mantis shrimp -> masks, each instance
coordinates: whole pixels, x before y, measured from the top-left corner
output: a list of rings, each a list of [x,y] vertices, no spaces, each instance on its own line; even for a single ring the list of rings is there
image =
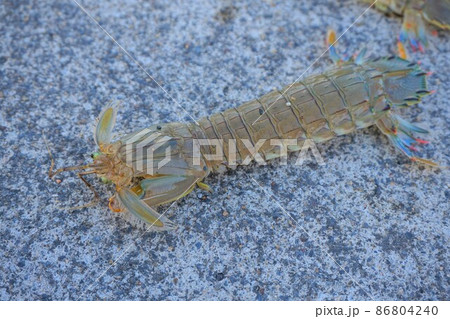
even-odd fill
[[[202,118],[195,122],[182,123],[178,122],[158,124],[143,128],[112,142],[112,134],[118,108],[113,105],[108,106],[100,115],[94,131],[94,139],[100,151],[93,154],[93,162],[87,165],[62,168],[53,172],[53,159],[49,174],[50,178],[61,172],[72,170],[84,170],[78,174],[88,186],[93,188],[82,176],[95,173],[103,182],[115,184],[116,193],[109,201],[109,208],[114,211],[127,210],[139,219],[159,230],[166,230],[175,227],[174,223],[153,208],[159,205],[172,202],[188,194],[197,186],[208,191],[209,187],[201,181],[210,174],[248,163],[250,157],[268,160],[284,156],[283,150],[290,152],[298,151],[305,141],[324,142],[337,136],[350,133],[358,129],[376,125],[395,147],[412,160],[429,165],[436,165],[432,161],[415,156],[415,144],[423,144],[427,142],[415,137],[413,133],[428,133],[398,116],[398,109],[417,104],[423,96],[430,94],[427,88],[426,74],[417,64],[395,56],[367,59],[361,54],[346,61],[341,60],[321,74],[311,76],[236,107]],[[281,143],[271,143],[274,139]]]
[[[423,51],[423,47],[429,45],[426,34],[425,21],[439,29],[450,30],[450,0],[377,0],[374,4],[374,0],[365,0],[365,2],[373,4],[377,9],[390,15],[392,14],[396,15],[403,16],[403,22],[401,31],[399,36],[398,47],[399,55],[406,59],[406,51],[403,44],[409,42],[413,50],[418,50]]]

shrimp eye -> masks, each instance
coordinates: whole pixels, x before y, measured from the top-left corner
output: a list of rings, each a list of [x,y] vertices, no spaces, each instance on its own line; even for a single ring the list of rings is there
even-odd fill
[[[92,157],[90,158],[96,159],[100,154],[101,156],[101,152],[95,152],[90,155]]]

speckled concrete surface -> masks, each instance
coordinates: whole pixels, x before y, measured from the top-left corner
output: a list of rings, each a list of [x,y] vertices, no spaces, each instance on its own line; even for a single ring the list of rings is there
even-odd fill
[[[89,154],[95,149],[91,131],[94,119],[110,98],[123,101],[116,132],[125,132],[154,123],[190,119],[179,107],[137,67],[73,1],[6,1],[0,3],[0,300],[86,299],[91,300],[143,299],[160,300],[292,300],[449,299],[449,170],[424,168],[413,164],[395,150],[376,128],[365,129],[318,146],[327,165],[322,166],[309,162],[303,166],[281,165],[276,161],[265,167],[252,165],[220,176],[211,176],[205,181],[214,189],[211,195],[197,190],[174,205],[167,215],[180,226],[174,232],[146,233],[130,225],[122,216],[109,212],[105,202],[114,190],[95,181],[103,200],[101,205],[71,213],[59,208],[90,202],[91,193],[71,174],[64,175],[59,185],[46,177],[49,161],[43,137],[47,137],[58,166],[79,164],[90,159]],[[256,4],[249,0],[233,3],[226,1],[82,1],[81,5],[100,22],[191,115],[199,117],[234,106],[294,81],[324,50],[323,37],[328,25],[342,33],[366,7],[352,0],[334,1],[264,1]],[[405,113],[407,118],[431,130],[431,145],[425,148],[426,155],[445,165],[449,164],[449,34],[433,37],[426,55],[414,54],[412,58],[421,60],[425,69],[435,71],[429,83],[438,92]],[[368,44],[371,55],[380,56],[393,53],[400,20],[369,10],[340,41],[339,48],[351,53]],[[325,54],[306,74],[319,72],[331,63]],[[263,186],[293,218],[295,223],[254,182]]]

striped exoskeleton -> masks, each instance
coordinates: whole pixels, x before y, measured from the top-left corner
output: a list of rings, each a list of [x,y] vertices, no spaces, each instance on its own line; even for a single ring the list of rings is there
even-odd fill
[[[400,56],[406,55],[405,50],[402,44],[409,42],[413,50],[418,50],[423,51],[423,46],[428,46],[427,34],[425,24],[427,22],[436,28],[446,30],[450,30],[450,0],[379,0],[375,2],[372,0],[364,0],[365,2],[373,4],[379,10],[387,14],[394,15],[403,16],[402,28],[399,37],[399,48]]]
[[[153,207],[176,200],[186,195],[196,186],[207,188],[201,181],[212,172],[218,172],[246,163],[247,157],[268,160],[279,157],[284,154],[282,150],[297,151],[307,139],[317,142],[324,142],[334,137],[352,132],[357,129],[375,125],[390,139],[393,144],[411,159],[430,165],[435,163],[414,156],[414,144],[425,142],[412,136],[413,132],[426,133],[426,131],[403,120],[397,113],[397,108],[418,103],[421,97],[430,93],[427,89],[426,75],[417,64],[395,57],[371,59],[356,63],[363,59],[359,58],[339,63],[321,74],[312,76],[237,107],[200,119],[195,123],[165,123],[138,130],[113,142],[111,136],[116,117],[116,107],[108,107],[101,114],[95,129],[95,140],[100,150],[93,157],[93,163],[83,166],[63,168],[54,172],[50,171],[51,177],[62,171],[77,169],[86,169],[78,175],[96,174],[104,181],[112,182],[116,188],[116,193],[110,200],[110,208],[115,211],[126,210],[157,229],[164,230],[174,226],[167,218],[157,213]],[[297,143],[282,143],[293,140]],[[217,155],[223,153],[223,158]]]

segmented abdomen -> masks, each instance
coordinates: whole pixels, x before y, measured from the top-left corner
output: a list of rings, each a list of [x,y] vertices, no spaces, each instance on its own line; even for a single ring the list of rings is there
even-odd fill
[[[280,146],[270,144],[270,139],[297,139],[297,146],[288,146],[289,150],[294,151],[300,149],[305,139],[311,139],[317,142],[326,141],[337,135],[347,134],[358,128],[370,126],[375,123],[376,118],[375,114],[383,110],[386,104],[382,82],[382,73],[366,65],[347,64],[341,67],[332,68],[320,75],[311,76],[279,90],[273,91],[259,98],[246,103],[238,107],[200,119],[199,124],[204,136],[209,139],[219,139],[223,141],[222,145],[226,162],[230,159],[229,139],[235,139],[237,148],[236,159],[237,165],[249,155],[249,151],[243,140],[248,140],[253,147],[262,139],[267,140],[259,150],[264,159],[268,160],[279,156]]]

